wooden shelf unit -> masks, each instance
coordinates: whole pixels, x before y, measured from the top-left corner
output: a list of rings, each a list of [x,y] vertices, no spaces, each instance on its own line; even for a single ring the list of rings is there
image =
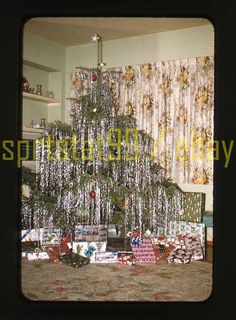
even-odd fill
[[[42,128],[34,128],[23,126],[22,131],[22,132],[29,133],[43,133],[44,129]]]

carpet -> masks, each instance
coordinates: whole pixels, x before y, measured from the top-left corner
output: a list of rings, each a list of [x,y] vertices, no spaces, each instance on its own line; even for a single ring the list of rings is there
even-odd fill
[[[165,261],[162,261],[157,264],[150,264],[122,265],[118,263],[108,264],[89,264],[80,268],[75,269],[62,263],[58,264],[53,264],[48,261],[29,261],[22,258],[22,268],[21,272],[22,290],[23,295],[28,299],[32,300],[55,301],[158,301],[162,302],[175,301],[202,301],[206,299],[210,296],[212,287],[212,264],[207,262],[195,261],[185,265],[177,264],[169,264]]]

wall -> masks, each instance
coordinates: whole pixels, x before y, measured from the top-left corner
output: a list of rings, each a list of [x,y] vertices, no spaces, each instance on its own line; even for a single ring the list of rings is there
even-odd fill
[[[49,121],[60,120],[64,120],[65,98],[65,76],[66,54],[66,48],[50,41],[36,36],[28,32],[25,31],[23,41],[23,74],[28,79],[30,86],[36,90],[36,84],[42,84],[43,94],[44,96],[47,90],[53,90],[55,97],[61,101],[61,104],[56,106],[48,106],[42,103],[24,99],[23,104],[23,121],[28,125],[30,120],[34,120],[40,123],[40,118],[45,118]]]

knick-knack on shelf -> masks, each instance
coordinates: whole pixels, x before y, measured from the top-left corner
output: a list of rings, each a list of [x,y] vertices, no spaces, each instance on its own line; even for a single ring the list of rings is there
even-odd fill
[[[29,83],[27,79],[23,76],[22,85],[22,87],[23,91],[28,92],[29,90]]]
[[[37,87],[36,94],[41,96],[42,94],[42,85],[37,85]]]
[[[46,124],[46,119],[45,118],[41,118],[40,125],[41,128],[45,128]]]

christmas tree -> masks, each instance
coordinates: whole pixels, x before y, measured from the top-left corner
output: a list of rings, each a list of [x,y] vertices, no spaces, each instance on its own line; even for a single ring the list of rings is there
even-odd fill
[[[179,220],[182,212],[182,205],[183,193],[178,186],[165,177],[164,171],[154,160],[154,140],[143,131],[136,128],[136,122],[131,112],[127,115],[119,114],[112,92],[113,79],[117,76],[115,72],[102,71],[100,66],[95,69],[80,69],[80,75],[91,82],[90,88],[84,94],[68,100],[70,111],[71,121],[70,125],[59,122],[48,124],[36,147],[36,183],[29,198],[23,201],[24,210],[23,221],[29,221],[29,215],[33,216],[34,227],[54,226],[61,227],[69,227],[73,233],[75,225],[80,223],[93,225],[104,224],[115,224],[123,227],[126,233],[137,226],[142,232],[148,229],[156,233],[167,234],[169,220]]]

